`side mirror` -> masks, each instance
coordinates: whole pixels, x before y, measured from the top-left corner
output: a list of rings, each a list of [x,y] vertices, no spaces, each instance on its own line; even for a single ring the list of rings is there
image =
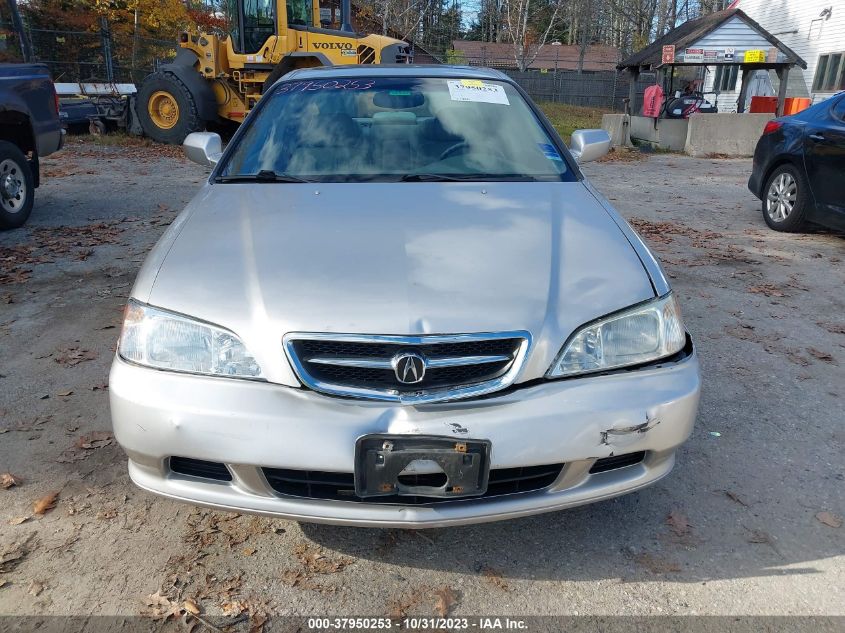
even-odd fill
[[[588,129],[584,130],[577,130],[572,134],[569,147],[571,153],[578,163],[583,163],[593,161],[603,156],[609,151],[611,143],[611,138],[607,131],[600,129]]]
[[[221,138],[217,133],[201,132],[195,132],[188,135],[183,142],[183,148],[188,159],[202,166],[213,167],[217,164],[222,154],[222,143]]]

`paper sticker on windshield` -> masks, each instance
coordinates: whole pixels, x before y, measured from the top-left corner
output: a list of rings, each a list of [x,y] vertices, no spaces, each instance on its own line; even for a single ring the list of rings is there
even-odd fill
[[[545,157],[551,160],[556,161],[562,161],[562,158],[558,152],[552,144],[538,143],[538,147],[543,153]]]
[[[509,105],[509,101],[502,85],[486,83],[479,80],[447,80],[451,100],[463,102],[476,102]]]

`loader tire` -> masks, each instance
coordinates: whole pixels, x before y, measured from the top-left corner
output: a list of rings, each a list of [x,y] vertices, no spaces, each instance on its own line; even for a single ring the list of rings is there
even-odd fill
[[[35,191],[35,183],[32,171],[29,163],[24,155],[16,145],[5,141],[0,141],[0,230],[17,228],[23,225],[32,211]]]
[[[195,98],[185,84],[173,74],[165,71],[158,71],[145,78],[138,92],[136,109],[139,120],[145,134],[156,141],[171,144],[181,144],[189,133],[205,130],[205,122],[200,118]]]

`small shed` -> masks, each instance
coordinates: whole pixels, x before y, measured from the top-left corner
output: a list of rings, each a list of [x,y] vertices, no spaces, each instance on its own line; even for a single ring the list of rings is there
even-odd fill
[[[743,71],[737,113],[743,113],[749,82],[755,70],[774,70],[780,81],[777,111],[778,116],[783,113],[789,69],[797,65],[806,70],[807,63],[792,50],[739,9],[734,8],[717,12],[689,21],[673,29],[650,45],[619,63],[616,69],[628,71],[631,76],[629,100],[632,115],[636,113],[636,81],[640,73],[646,71],[657,71],[659,84],[667,80],[671,90],[675,67],[682,66],[738,66]]]

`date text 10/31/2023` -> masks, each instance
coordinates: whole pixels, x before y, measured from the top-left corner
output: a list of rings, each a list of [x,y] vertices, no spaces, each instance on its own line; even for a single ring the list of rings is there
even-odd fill
[[[367,618],[357,617],[307,618],[307,628],[314,631],[337,630],[348,630],[369,631],[399,629],[406,631],[448,630],[466,630],[489,631],[505,630],[528,631],[528,626],[525,620],[507,617],[476,617],[472,618],[456,617],[407,616],[397,620],[384,617]]]

